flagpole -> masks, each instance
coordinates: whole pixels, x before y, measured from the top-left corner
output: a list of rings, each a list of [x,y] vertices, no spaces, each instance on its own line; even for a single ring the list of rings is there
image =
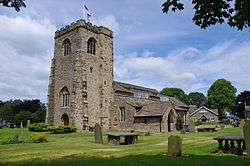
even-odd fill
[[[91,23],[90,22],[91,12],[90,11],[86,4],[85,0],[84,2],[83,9],[86,15],[86,18],[87,22]]]

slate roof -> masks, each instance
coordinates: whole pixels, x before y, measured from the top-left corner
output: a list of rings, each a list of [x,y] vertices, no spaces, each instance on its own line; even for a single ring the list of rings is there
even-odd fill
[[[135,114],[134,117],[142,117],[163,116],[164,113],[169,110],[173,109],[173,107],[171,103],[169,102],[156,102],[149,104],[142,107],[142,109]]]
[[[158,95],[158,91],[155,89],[148,88],[140,86],[130,84],[126,83],[119,82],[117,81],[113,81],[113,85],[114,91],[121,91],[128,92],[132,93],[134,89],[139,90],[146,91],[154,93],[157,93]]]
[[[175,107],[176,110],[184,111],[188,111],[190,107],[189,106],[178,99],[177,99],[174,97],[169,97],[170,101],[171,102],[172,102]]]
[[[207,111],[212,113],[213,114],[217,115],[218,117],[219,113],[218,115],[218,110],[216,109],[208,109],[207,107],[203,106],[201,107],[194,112],[190,114],[192,115],[189,116],[193,116],[194,115],[202,109],[208,110]]]
[[[191,114],[197,110],[197,107],[194,105],[190,105],[189,108],[190,106],[189,111],[190,115]]]

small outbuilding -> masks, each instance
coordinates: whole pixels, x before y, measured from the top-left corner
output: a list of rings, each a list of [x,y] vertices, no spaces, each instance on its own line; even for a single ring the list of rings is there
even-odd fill
[[[219,117],[218,110],[216,109],[208,109],[207,107],[203,106],[201,107],[195,111],[190,114],[191,119],[192,118],[195,118],[201,121],[201,122],[208,123],[215,123],[219,122]]]

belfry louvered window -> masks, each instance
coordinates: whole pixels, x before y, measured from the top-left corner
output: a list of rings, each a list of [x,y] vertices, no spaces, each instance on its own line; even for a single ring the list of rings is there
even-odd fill
[[[90,40],[87,41],[87,53],[94,54],[95,56],[96,52],[96,40],[92,37],[88,39]]]
[[[63,43],[64,47],[64,56],[67,56],[71,54],[71,44],[69,39],[67,39],[69,38],[65,39]]]

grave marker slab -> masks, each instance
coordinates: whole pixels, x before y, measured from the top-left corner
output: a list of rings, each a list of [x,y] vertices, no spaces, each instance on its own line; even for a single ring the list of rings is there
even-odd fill
[[[246,146],[247,154],[250,158],[250,120],[245,120],[245,123],[243,129],[244,137]]]
[[[103,143],[102,128],[100,124],[96,124],[95,127],[95,142],[100,144],[104,144]]]
[[[177,157],[182,155],[182,140],[179,136],[175,136],[171,135],[168,139],[168,155],[173,156],[177,156]]]

